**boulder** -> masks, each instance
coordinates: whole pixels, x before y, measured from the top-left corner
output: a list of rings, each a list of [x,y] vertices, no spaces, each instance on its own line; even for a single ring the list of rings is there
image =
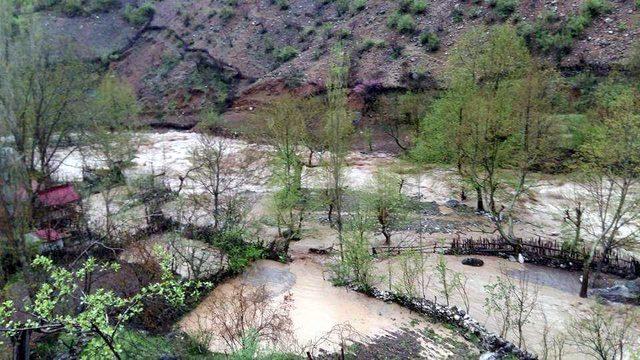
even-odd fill
[[[640,304],[640,279],[629,281],[617,281],[614,286],[603,288],[591,289],[589,292],[590,295],[597,296],[610,302],[630,304]]]
[[[462,260],[462,264],[464,265],[476,267],[480,267],[484,265],[484,264],[483,260],[476,258],[466,258]]]

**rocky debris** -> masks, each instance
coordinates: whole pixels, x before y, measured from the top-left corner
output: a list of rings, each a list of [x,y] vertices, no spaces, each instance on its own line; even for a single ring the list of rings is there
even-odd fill
[[[466,258],[462,260],[462,264],[464,265],[476,267],[480,267],[484,265],[484,261],[480,259],[476,258]]]
[[[633,304],[640,305],[640,278],[635,280],[625,281],[618,281],[611,287],[589,290],[589,296],[596,296],[611,302],[618,303]]]
[[[489,331],[481,324],[472,318],[463,310],[455,306],[445,306],[423,298],[413,298],[378,289],[374,287],[369,287],[365,288],[357,285],[351,284],[349,288],[380,300],[388,302],[393,302],[438,321],[458,327],[465,336],[476,336],[479,340],[479,345],[482,350],[493,353],[494,359],[514,358],[522,360],[538,360],[537,355],[521,349],[514,344]]]

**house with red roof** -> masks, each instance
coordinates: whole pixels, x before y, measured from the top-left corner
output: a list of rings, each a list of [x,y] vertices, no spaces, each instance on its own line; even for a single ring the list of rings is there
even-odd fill
[[[71,182],[47,188],[36,193],[36,209],[41,229],[64,229],[69,227],[79,218],[81,206],[81,198]]]

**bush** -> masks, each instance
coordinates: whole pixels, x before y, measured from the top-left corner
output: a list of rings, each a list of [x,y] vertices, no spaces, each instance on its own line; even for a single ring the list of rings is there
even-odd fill
[[[135,26],[140,26],[145,24],[150,21],[154,14],[155,10],[152,4],[148,2],[144,2],[139,8],[135,8],[129,4],[125,7],[124,12],[124,17],[127,22]]]
[[[458,8],[454,8],[452,11],[450,16],[451,16],[454,23],[459,23],[463,21],[464,17],[464,13]]]
[[[343,28],[342,28],[338,30],[336,34],[338,39],[342,40],[345,39],[349,38],[351,35],[351,31],[347,29]]]
[[[354,0],[353,4],[356,11],[361,11],[365,9],[367,4],[367,0]]]
[[[424,31],[420,36],[420,41],[422,45],[430,51],[437,51],[439,48],[440,44],[440,40],[438,36],[434,33],[430,31]]]
[[[276,51],[275,58],[280,62],[286,62],[298,56],[298,51],[295,47],[288,45]]]
[[[360,52],[364,52],[369,50],[375,47],[378,48],[383,48],[386,46],[386,42],[384,40],[374,39],[366,39],[362,44],[360,47]]]
[[[337,0],[336,3],[336,12],[339,14],[337,15],[342,15],[348,12],[350,8],[350,0]]]
[[[586,0],[582,6],[582,12],[585,16],[589,16],[590,18],[594,18],[609,11],[610,7],[609,3],[605,0]]]
[[[62,3],[62,11],[66,14],[70,16],[75,16],[80,14],[83,12],[81,0],[64,0]]]
[[[227,6],[222,8],[219,13],[219,17],[224,21],[228,21],[235,16],[235,12],[233,8]]]
[[[418,14],[424,13],[427,9],[428,8],[428,4],[423,0],[414,0],[412,5],[411,10],[413,13]]]
[[[496,0],[495,5],[495,11],[500,18],[504,19],[510,16],[515,10],[518,4],[519,0]]]
[[[415,28],[416,26],[413,17],[410,15],[407,14],[400,16],[397,23],[396,28],[400,33],[404,33],[409,34],[415,32]]]
[[[113,8],[116,8],[118,4],[119,4],[117,0],[95,0],[91,2],[90,7],[90,12],[104,12]]]
[[[287,0],[275,0],[275,4],[281,9],[279,10],[285,10],[289,9],[289,1]]]

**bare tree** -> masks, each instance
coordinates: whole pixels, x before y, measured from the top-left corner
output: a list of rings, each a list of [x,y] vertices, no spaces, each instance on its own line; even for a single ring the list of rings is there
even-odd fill
[[[215,301],[207,304],[206,313],[202,319],[208,328],[215,332],[216,338],[220,339],[232,351],[242,348],[242,339],[247,337],[251,332],[255,332],[259,341],[266,343],[272,346],[285,345],[292,337],[292,322],[289,314],[292,306],[292,301],[290,295],[285,295],[282,303],[278,304],[264,286],[253,288],[243,283],[238,285],[234,285],[229,293],[223,294]]]
[[[199,143],[192,151],[190,159],[191,163],[191,168],[184,177],[194,182],[202,188],[207,197],[203,206],[213,214],[213,229],[217,231],[225,224],[221,224],[229,202],[231,198],[237,196],[242,186],[254,180],[256,171],[259,164],[254,157],[246,153],[241,153],[233,151],[229,140],[202,134],[199,139]]]
[[[594,305],[581,315],[576,315],[576,317],[569,325],[568,329],[569,343],[575,345],[577,350],[581,353],[602,360],[608,360],[625,359],[625,354],[629,354],[633,346],[638,346],[638,338],[634,335],[633,326],[637,324],[637,320],[640,315],[637,309],[628,306],[624,306],[616,309],[610,309],[600,305]]]

